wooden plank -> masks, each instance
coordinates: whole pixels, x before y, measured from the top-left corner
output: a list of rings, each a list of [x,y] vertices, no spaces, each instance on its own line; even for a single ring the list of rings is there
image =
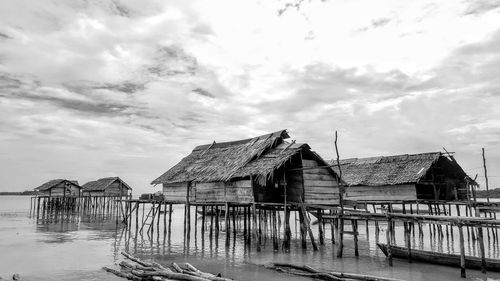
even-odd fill
[[[308,180],[304,179],[304,186],[311,186],[326,187],[330,187],[334,188],[338,186],[337,185],[336,181],[331,180],[333,181],[315,180]]]
[[[335,178],[329,173],[325,174],[317,173],[304,173],[304,180],[323,180],[336,182]],[[312,171],[316,171],[316,169],[314,170],[310,170]]]
[[[315,169],[307,169],[303,170],[304,175],[310,174],[327,175],[331,175],[331,172],[324,168],[317,168]]]
[[[318,161],[312,160],[302,159],[302,163],[303,167],[316,167],[320,165],[316,162]]]

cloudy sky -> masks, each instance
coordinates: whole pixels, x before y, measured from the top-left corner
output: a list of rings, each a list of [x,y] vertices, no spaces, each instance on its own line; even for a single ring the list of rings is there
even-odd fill
[[[31,189],[52,178],[78,179],[81,183],[101,177],[118,175],[131,184],[138,193],[159,190],[148,184],[189,153],[195,145],[250,137],[286,128],[297,142],[307,142],[326,159],[333,158],[333,133],[338,129],[341,158],[440,151],[443,147],[456,153],[456,158],[470,175],[479,174],[479,182],[484,186],[481,147],[485,147],[491,186],[500,187],[500,1],[363,1],[341,0],[281,1],[277,0],[245,1],[136,1],[124,0],[38,1],[3,0],[0,6],[0,191]]]

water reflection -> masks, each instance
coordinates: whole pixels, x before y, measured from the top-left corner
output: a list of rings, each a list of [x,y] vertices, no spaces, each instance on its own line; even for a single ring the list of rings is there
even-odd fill
[[[33,280],[53,280],[55,276],[62,280],[121,280],[101,271],[102,266],[111,266],[122,259],[120,252],[125,250],[145,259],[154,259],[164,263],[175,262],[191,262],[202,270],[217,272],[243,280],[305,280],[287,275],[270,272],[259,266],[271,261],[313,265],[318,268],[369,274],[409,280],[442,280],[459,279],[459,270],[455,268],[418,263],[409,264],[404,260],[394,260],[394,267],[389,267],[384,256],[376,247],[377,235],[384,241],[386,224],[381,222],[378,230],[372,221],[367,225],[360,221],[359,228],[360,233],[359,242],[360,257],[354,257],[353,242],[350,236],[346,236],[344,257],[340,259],[335,257],[336,246],[331,241],[331,227],[329,223],[325,224],[325,245],[320,246],[318,253],[313,251],[308,240],[308,250],[303,250],[301,246],[299,226],[293,213],[291,217],[292,240],[290,249],[287,253],[280,247],[276,252],[273,243],[273,238],[268,234],[269,226],[262,225],[261,252],[256,252],[256,238],[251,237],[252,244],[244,243],[249,238],[243,234],[244,225],[241,220],[231,221],[229,236],[227,236],[224,218],[219,219],[219,232],[215,231],[215,218],[211,224],[211,218],[207,216],[204,228],[200,217],[191,220],[191,232],[189,238],[184,233],[184,211],[182,206],[174,207],[171,223],[161,217],[158,224],[144,226],[141,232],[143,211],[139,210],[139,226],[133,217],[126,228],[117,215],[73,214],[47,214],[38,218],[28,219],[26,213],[20,212],[16,215],[1,215],[5,213],[14,213],[18,211],[3,211],[4,205],[0,204],[0,251],[13,253],[8,256],[0,255],[0,273],[19,272]],[[414,224],[411,234],[411,243],[415,248],[442,250],[444,252],[459,252],[455,244],[458,237],[457,229]],[[493,239],[493,233],[489,231],[490,239],[484,229],[488,257],[499,257],[498,243]],[[404,246],[403,224],[396,224],[397,233],[395,238],[396,244]],[[478,271],[469,270],[469,279],[482,280],[486,277]],[[478,252],[475,243],[468,243],[466,250],[471,253]],[[500,279],[500,274],[489,272],[487,276],[491,280]],[[280,226],[278,239],[282,242],[283,225]],[[317,237],[318,227],[313,225],[313,233]],[[17,236],[12,237],[15,232],[21,233]],[[145,209],[144,218],[149,210]],[[472,231],[469,235],[472,242]]]

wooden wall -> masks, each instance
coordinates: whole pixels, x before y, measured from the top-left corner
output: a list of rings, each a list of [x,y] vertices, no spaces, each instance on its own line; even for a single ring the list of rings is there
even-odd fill
[[[63,182],[50,189],[50,191],[46,191],[45,193],[50,193],[51,196],[64,196],[64,191],[66,187],[66,196],[78,196],[81,188],[74,185],[67,185],[67,187],[65,182]]]
[[[241,180],[226,183],[221,182],[195,183],[191,185],[190,194],[190,203],[201,202],[242,202],[247,203],[254,202],[253,192],[251,182],[250,180]],[[163,193],[166,199],[175,201],[186,202],[187,183],[175,183],[171,184],[163,184]]]
[[[173,201],[186,202],[187,190],[187,186],[189,185],[185,182],[183,183],[175,183],[163,184],[163,193],[164,195],[166,200]],[[190,193],[190,202],[192,197],[194,197],[192,193]]]
[[[337,205],[340,203],[339,198],[339,189],[335,178],[328,168],[318,168],[314,169],[303,169],[304,189],[304,202],[307,204],[332,205]],[[302,165],[304,168],[315,167],[319,166],[318,162],[314,160],[310,160],[302,159]]]
[[[391,200],[413,200],[417,199],[417,194],[415,185],[411,184],[404,185],[397,185],[375,186],[351,186],[346,188],[345,200],[382,200],[386,201]]]
[[[118,180],[117,180],[107,187],[104,193],[108,196],[120,196],[120,194],[123,196],[127,195],[129,191],[128,190],[126,186],[121,184]]]
[[[196,183],[195,188],[195,195],[194,202],[234,202],[247,203],[254,202],[254,198],[251,181],[249,180],[239,180],[241,181],[225,182]]]

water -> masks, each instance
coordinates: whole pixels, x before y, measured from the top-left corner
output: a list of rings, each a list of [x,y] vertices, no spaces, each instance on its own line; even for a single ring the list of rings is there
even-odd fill
[[[243,236],[239,233],[234,240],[231,234],[230,246],[226,247],[223,227],[217,239],[210,240],[207,231],[202,239],[199,220],[195,236],[194,221],[189,244],[183,239],[183,206],[174,207],[171,236],[163,236],[162,220],[159,231],[155,231],[150,238],[147,234],[135,236],[135,226],[130,232],[115,223],[114,219],[81,218],[71,222],[65,221],[46,223],[39,223],[29,216],[30,197],[12,196],[0,196],[0,276],[7,278],[14,273],[18,273],[27,280],[124,280],[102,270],[103,266],[113,267],[122,260],[120,252],[125,250],[145,259],[153,258],[161,263],[167,264],[173,261],[180,263],[189,262],[203,270],[242,280],[310,280],[268,270],[259,265],[274,261],[307,264],[320,269],[366,274],[409,280],[464,280],[459,277],[460,269],[414,262],[410,264],[403,260],[394,259],[394,267],[389,267],[384,255],[377,249],[374,238],[374,229],[371,223],[369,229],[370,239],[366,239],[365,226],[360,223],[360,257],[354,257],[352,240],[346,235],[344,257],[339,259],[334,256],[335,250],[330,239],[330,231],[327,226],[325,246],[320,246],[319,252],[313,252],[309,243],[306,251],[301,249],[296,233],[292,215],[292,235],[294,239],[289,253],[273,252],[272,241],[266,240],[260,253],[243,245]],[[452,252],[455,247],[448,248],[446,240],[430,239],[427,232],[421,247],[435,247]],[[468,280],[500,280],[500,273],[489,273],[486,276],[475,270],[467,270]],[[489,246],[487,256],[498,256],[497,245]],[[397,242],[402,245],[403,235],[397,235]],[[385,240],[385,234],[381,231],[381,240]],[[419,245],[418,236],[413,245]]]

